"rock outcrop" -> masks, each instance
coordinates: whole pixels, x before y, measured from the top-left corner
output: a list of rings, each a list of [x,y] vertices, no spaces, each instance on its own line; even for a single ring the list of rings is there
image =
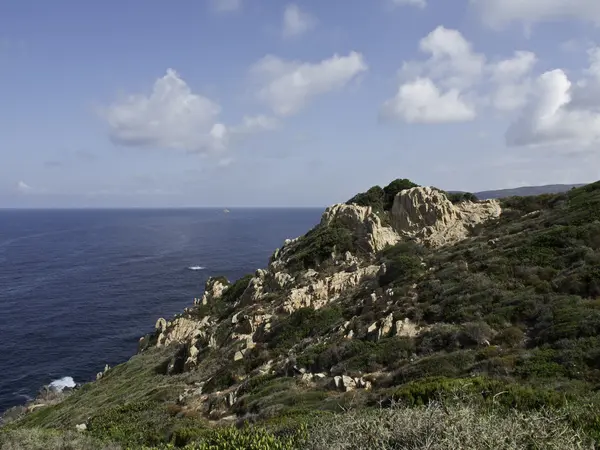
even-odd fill
[[[222,278],[209,278],[206,283],[205,290],[202,297],[199,299],[194,299],[194,305],[205,305],[220,298],[225,290],[230,286],[226,279]]]
[[[339,225],[352,231],[353,235],[360,241],[359,245],[371,252],[376,252],[381,250],[390,245],[393,245],[399,241],[400,237],[392,228],[382,225],[380,217],[375,214],[371,207],[343,204],[336,204],[326,209],[321,220],[321,226]]]
[[[461,202],[455,206],[442,191],[429,187],[416,187],[398,193],[394,200],[390,215],[393,228],[400,236],[412,238],[425,242],[433,246],[440,246],[454,243],[466,238],[473,227],[490,219],[497,218],[502,212],[497,200],[489,200],[481,202]]]

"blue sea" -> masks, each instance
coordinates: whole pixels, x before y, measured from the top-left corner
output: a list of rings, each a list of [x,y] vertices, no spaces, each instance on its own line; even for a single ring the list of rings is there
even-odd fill
[[[0,210],[0,412],[35,396],[40,387],[56,380],[82,382],[90,381],[107,363],[112,366],[125,361],[136,353],[139,337],[151,331],[158,317],[170,317],[193,303],[193,298],[201,296],[206,279],[212,275],[224,275],[233,280],[267,265],[269,256],[285,239],[302,235],[318,222],[322,209],[232,209],[230,213],[215,209],[177,209],[170,210]]]

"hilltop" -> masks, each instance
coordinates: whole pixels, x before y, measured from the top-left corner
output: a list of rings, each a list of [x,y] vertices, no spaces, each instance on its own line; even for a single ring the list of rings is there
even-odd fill
[[[397,179],[384,188],[378,186],[325,210],[320,223],[299,238],[287,240],[271,257],[266,267],[235,281],[216,276],[207,281],[204,293],[177,317],[157,319],[155,331],[141,338],[139,353],[125,363],[98,374],[98,380],[81,387],[63,399],[40,400],[26,410],[12,410],[0,439],[11,443],[27,435],[43,441],[48,449],[56,442],[78,441],[74,448],[131,448],[171,446],[194,448],[340,448],[424,448],[485,448],[587,448],[600,442],[600,255],[600,182],[555,194],[481,201],[470,193],[451,193]]]

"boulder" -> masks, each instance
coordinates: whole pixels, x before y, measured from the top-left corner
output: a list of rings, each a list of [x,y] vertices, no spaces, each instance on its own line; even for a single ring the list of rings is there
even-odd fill
[[[414,337],[418,335],[420,331],[419,327],[407,318],[403,319],[405,320],[400,320],[396,321],[395,326],[395,332],[396,336],[403,337]]]
[[[378,340],[383,338],[389,335],[392,330],[393,324],[394,326],[393,318],[393,314],[390,313],[390,314],[383,319],[382,320],[380,326],[378,330]]]
[[[155,329],[160,333],[164,333],[165,332],[167,327],[167,323],[166,319],[162,318],[159,318],[156,323],[155,325]]]

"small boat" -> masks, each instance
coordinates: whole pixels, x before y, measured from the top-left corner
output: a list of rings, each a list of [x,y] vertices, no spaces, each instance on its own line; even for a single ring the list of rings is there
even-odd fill
[[[231,212],[227,209],[223,209],[225,210],[222,212],[226,213],[230,213]]]

